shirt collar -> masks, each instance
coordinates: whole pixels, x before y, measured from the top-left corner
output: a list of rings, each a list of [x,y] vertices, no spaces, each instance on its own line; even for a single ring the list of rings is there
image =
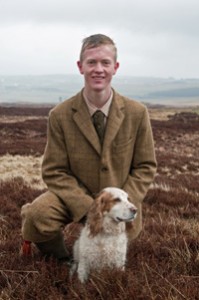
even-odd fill
[[[113,93],[111,89],[111,94],[108,100],[107,101],[100,109],[96,107],[93,103],[91,103],[85,95],[83,92],[84,99],[88,108],[90,114],[92,117],[94,113],[98,110],[102,111],[106,117],[108,117],[109,111],[113,96]]]

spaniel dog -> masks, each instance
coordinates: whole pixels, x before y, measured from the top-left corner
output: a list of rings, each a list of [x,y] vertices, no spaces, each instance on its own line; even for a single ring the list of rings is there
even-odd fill
[[[104,189],[95,200],[88,213],[86,224],[81,231],[79,239],[75,242],[73,250],[74,262],[71,269],[71,275],[77,270],[79,280],[83,283],[88,279],[89,274],[91,270],[99,271],[103,268],[118,268],[124,270],[127,250],[127,239],[125,222],[132,222],[135,218],[137,213],[137,209],[133,204],[129,202],[127,193],[119,188],[110,187]]]

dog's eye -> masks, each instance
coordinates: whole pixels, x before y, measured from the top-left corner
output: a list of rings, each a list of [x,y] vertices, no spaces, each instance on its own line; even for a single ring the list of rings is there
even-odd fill
[[[114,202],[121,202],[121,199],[119,198],[114,198]]]

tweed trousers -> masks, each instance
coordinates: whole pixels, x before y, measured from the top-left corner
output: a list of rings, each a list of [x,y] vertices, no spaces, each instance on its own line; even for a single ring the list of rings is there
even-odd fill
[[[22,218],[22,235],[25,240],[29,240],[33,242],[42,242],[50,240],[54,238],[59,233],[63,230],[66,225],[72,222],[70,215],[61,199],[59,199],[56,195],[49,191],[42,194],[31,203],[26,204],[22,206],[21,214]]]

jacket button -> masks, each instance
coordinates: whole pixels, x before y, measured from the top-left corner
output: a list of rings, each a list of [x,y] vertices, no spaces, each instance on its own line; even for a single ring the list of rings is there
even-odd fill
[[[104,165],[101,169],[102,172],[107,172],[108,170],[109,169],[105,166]]]

